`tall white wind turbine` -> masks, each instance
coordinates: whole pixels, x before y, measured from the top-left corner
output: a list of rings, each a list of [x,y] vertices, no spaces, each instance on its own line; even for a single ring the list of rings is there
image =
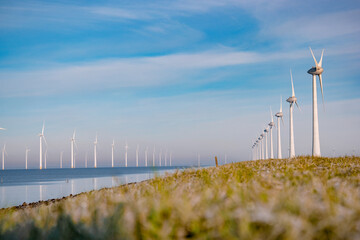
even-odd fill
[[[74,168],[75,167],[74,162],[74,153],[75,137],[75,131],[74,129],[73,135],[70,141],[71,141],[71,168]]]
[[[290,106],[289,112],[290,124],[290,130],[289,149],[289,158],[294,158],[295,156],[295,147],[294,138],[293,119],[293,113],[294,105],[295,103],[300,110],[298,103],[297,102],[297,98],[295,97],[295,93],[294,88],[292,75],[291,68],[290,70],[291,79],[292,89],[292,96],[287,99],[286,101],[289,102]]]
[[[156,156],[155,147],[154,145],[153,151],[153,155],[152,162],[153,160],[152,164],[154,168],[155,165],[155,160]]]
[[[267,126],[264,130],[265,144],[265,159],[268,159],[268,143],[267,138],[269,130],[269,129]]]
[[[145,167],[149,166],[148,165],[148,147],[146,147],[145,152]]]
[[[6,149],[6,144],[4,144],[2,151],[2,170],[6,169],[5,168],[4,166],[5,160],[5,154],[8,155]]]
[[[323,57],[324,49],[322,51],[320,60],[318,63],[315,57],[311,48],[310,49],[311,53],[315,63],[315,66],[308,70],[308,73],[312,75],[312,80],[313,112],[313,126],[312,147],[312,155],[316,157],[321,157],[320,144],[319,129],[318,114],[317,93],[316,80],[316,76],[319,76],[319,80],[320,84],[323,103],[324,104],[323,86],[322,81],[322,72],[323,74],[322,61]]]
[[[127,167],[128,163],[128,149],[129,147],[127,142],[126,140],[125,151],[125,167]]]
[[[40,144],[39,159],[39,167],[41,171],[42,167],[42,157],[43,153],[42,146],[42,141],[44,141],[46,146],[47,146],[47,142],[45,137],[44,134],[44,122],[43,125],[41,133],[38,135],[40,138]]]
[[[115,147],[114,138],[111,146],[112,148],[112,169],[114,166],[114,145]]]
[[[63,151],[61,151],[60,154],[60,168],[64,167],[63,166]]]
[[[26,145],[25,156],[25,168],[27,171],[28,167],[28,153],[30,150]]]
[[[267,125],[269,125],[270,137],[270,159],[273,159],[274,157],[273,145],[273,141],[272,128],[275,127],[275,123],[274,123],[272,111],[271,106],[270,108],[271,120],[269,124]]]
[[[282,103],[282,96],[280,99],[280,111],[274,115],[277,117],[277,157],[278,159],[282,159],[282,155],[281,140],[281,134],[280,119],[280,117],[283,124],[283,120]]]
[[[97,150],[98,138],[96,133],[96,137],[94,143],[94,168],[97,168]]]
[[[139,165],[139,145],[137,145],[136,152],[136,167],[140,166]]]

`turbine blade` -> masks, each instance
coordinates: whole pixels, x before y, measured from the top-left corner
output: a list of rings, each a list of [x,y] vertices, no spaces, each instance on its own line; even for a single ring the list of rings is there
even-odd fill
[[[74,144],[76,148],[77,151],[78,149],[78,147],[75,141],[74,140]]]
[[[295,103],[299,110],[301,111],[301,109],[298,104],[297,101]]]
[[[324,50],[323,48],[321,55],[321,57],[319,63],[318,62],[319,67],[322,67],[322,62]]]
[[[325,112],[325,107],[324,98],[323,89],[322,78],[322,74],[320,74],[319,77],[320,84],[322,97],[323,108]]]
[[[0,128],[0,130],[7,130],[4,128]]]
[[[309,48],[310,50],[313,58],[316,65],[317,68],[318,66],[318,64],[316,59],[310,46]]]
[[[42,131],[42,136],[44,133],[44,122],[43,124]]]
[[[281,118],[283,126],[284,125],[284,121],[282,116]]]
[[[281,95],[280,104],[280,112],[282,112],[282,97]]]
[[[75,131],[77,130],[74,130],[73,135],[73,139],[75,139],[76,133]]]
[[[294,87],[293,82],[292,72],[290,68],[291,81],[292,87],[292,97],[296,96],[295,95]]]
[[[44,141],[46,146],[48,145],[46,139],[44,135],[42,137]]]

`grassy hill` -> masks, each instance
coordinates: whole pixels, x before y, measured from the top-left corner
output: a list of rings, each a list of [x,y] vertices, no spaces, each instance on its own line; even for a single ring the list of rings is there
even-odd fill
[[[187,238],[196,239],[360,239],[360,157],[324,158],[299,157],[291,160],[266,160],[242,162],[198,170],[188,170],[148,181],[109,189],[104,189],[82,194],[53,203],[49,202],[33,207],[0,210],[0,239],[183,239]]]

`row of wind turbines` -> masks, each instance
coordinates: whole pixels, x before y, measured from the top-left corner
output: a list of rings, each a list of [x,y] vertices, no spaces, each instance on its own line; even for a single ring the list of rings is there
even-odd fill
[[[271,119],[270,123],[266,124],[269,125],[264,129],[260,135],[252,145],[252,154],[254,160],[261,159],[274,159],[273,142],[272,129],[277,126],[277,158],[280,159],[282,158],[280,122],[280,118],[283,123],[282,101],[282,97],[280,100],[280,111],[273,116],[277,117],[277,125],[274,124],[272,111],[270,106]],[[311,48],[310,47],[310,51],[316,65],[310,69],[306,72],[312,75],[312,111],[312,156],[317,157],[321,157],[320,144],[319,129],[318,114],[317,93],[316,76],[320,77],[319,78],[320,85],[323,103],[324,104],[323,86],[322,79],[322,75],[323,71],[322,64],[324,49],[322,51],[320,60],[318,63],[317,61]],[[290,104],[289,115],[289,125],[290,129],[289,146],[289,158],[295,158],[295,144],[294,140],[293,117],[294,104],[301,110],[297,102],[297,99],[295,95],[292,73],[290,68],[290,73],[292,90],[292,94],[286,101]],[[270,157],[268,154],[268,133],[270,133]]]
[[[45,130],[45,124],[43,124],[42,131],[37,135],[40,137],[39,148],[39,169],[46,169],[47,159],[47,143],[44,132]],[[156,165],[156,156],[155,145],[153,149],[152,160],[149,165],[148,156],[149,148],[147,147],[145,148],[144,157],[144,167],[153,166],[162,166],[163,157],[163,153],[161,148],[158,157],[158,162]],[[76,137],[76,131],[74,130],[72,137],[70,140],[70,168],[75,168],[76,164],[75,158],[76,154],[75,151],[75,147],[77,150]],[[169,163],[168,160],[168,152],[166,149],[164,156],[164,166],[172,166],[172,152],[169,153]],[[97,151],[98,137],[96,133],[94,144],[94,168],[97,168]],[[115,141],[113,140],[111,147],[111,165],[112,169],[115,165],[115,161],[114,163],[115,156],[114,152],[115,148]],[[5,170],[5,155],[7,155],[6,144],[4,144],[2,151],[2,170]],[[128,152],[129,146],[126,140],[125,148],[124,165],[128,168]],[[136,150],[136,155],[135,159],[136,163],[136,167],[139,167],[140,165],[139,157],[140,149],[139,145],[137,145]],[[25,169],[28,169],[28,155],[30,150],[26,145],[25,154]],[[60,154],[60,168],[63,168],[63,150]],[[85,158],[85,167],[88,168],[88,163],[87,152]],[[43,142],[46,148],[44,154],[43,147]],[[5,130],[7,129],[1,128],[0,130]]]

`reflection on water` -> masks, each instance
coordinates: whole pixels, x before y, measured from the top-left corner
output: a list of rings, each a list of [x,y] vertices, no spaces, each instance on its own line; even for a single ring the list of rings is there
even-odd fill
[[[116,176],[85,178],[69,179],[68,178],[57,181],[33,182],[30,184],[23,185],[19,184],[13,185],[0,184],[0,191],[1,195],[0,200],[0,208],[20,205],[24,202],[28,203],[64,197],[65,196],[74,195],[83,192],[87,192],[93,190],[97,190],[106,187],[113,187],[129,183],[143,181],[154,177],[155,172],[147,172],[149,173],[129,174],[125,174]],[[156,175],[162,175],[166,172],[171,172],[176,171],[173,169],[166,169],[168,170],[157,171]]]

